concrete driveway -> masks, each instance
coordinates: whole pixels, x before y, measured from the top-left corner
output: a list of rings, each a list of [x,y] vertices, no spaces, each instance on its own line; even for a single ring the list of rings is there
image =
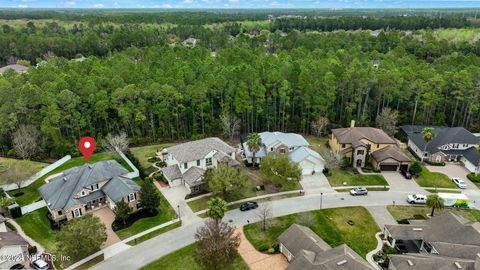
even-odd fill
[[[433,172],[438,172],[442,173],[446,175],[451,179],[454,177],[457,177],[464,181],[467,185],[468,190],[469,189],[477,189],[479,188],[466,177],[467,174],[470,173],[464,166],[457,164],[447,164],[444,166],[426,166],[428,170],[432,171]]]
[[[407,179],[402,176],[399,172],[384,171],[382,174],[388,183],[390,187],[390,190],[397,191],[409,191],[413,193],[425,193],[425,190],[419,186],[413,178],[411,179]]]
[[[168,186],[166,187],[162,187],[158,184],[155,184],[162,194],[166,199],[178,215],[178,211],[180,210],[180,216],[182,219],[182,223],[183,225],[192,223],[196,222],[200,219],[195,215],[188,205],[185,200],[185,196],[189,193],[186,187],[182,185],[173,187]]]
[[[103,208],[96,210],[92,212],[93,215],[99,217],[102,222],[103,223],[104,223],[107,229],[107,239],[102,248],[109,246],[116,243],[120,242],[120,239],[113,230],[111,225],[115,220],[115,215],[111,209],[107,207],[103,207]]]
[[[316,173],[313,175],[304,175],[301,180],[300,183],[305,192],[305,194],[320,193],[320,192],[327,193],[335,192],[330,185],[327,178],[326,177],[323,173]]]

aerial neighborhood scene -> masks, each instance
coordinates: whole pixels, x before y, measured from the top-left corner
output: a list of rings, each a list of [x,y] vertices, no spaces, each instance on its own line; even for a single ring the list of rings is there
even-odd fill
[[[308,0],[121,0],[4,0],[0,2],[0,269],[194,270],[480,270],[480,1]]]

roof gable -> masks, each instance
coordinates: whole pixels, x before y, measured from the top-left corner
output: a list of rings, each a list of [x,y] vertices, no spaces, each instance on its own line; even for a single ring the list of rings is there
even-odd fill
[[[185,163],[183,162],[193,161],[205,158],[206,155],[213,151],[219,151],[228,154],[234,152],[235,148],[231,147],[220,139],[216,137],[212,137],[203,139],[200,140],[192,141],[176,145],[165,149],[167,153],[172,155],[179,163]]]
[[[351,127],[347,128],[332,129],[332,132],[339,142],[343,144],[349,144],[358,143],[361,139],[366,139],[376,144],[395,144],[397,142],[390,137],[382,130],[377,128],[367,127]]]

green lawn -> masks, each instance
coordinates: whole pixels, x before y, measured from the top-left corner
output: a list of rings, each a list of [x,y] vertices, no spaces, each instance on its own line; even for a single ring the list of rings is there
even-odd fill
[[[390,213],[396,220],[407,219],[411,219],[416,215],[425,216],[431,213],[431,209],[424,206],[420,207],[416,206],[390,206],[392,205],[386,207]],[[471,221],[475,221],[480,222],[480,210],[468,209],[448,208],[443,209],[445,210],[441,210],[435,209],[435,215],[438,215],[442,213],[447,211],[452,212],[467,219]]]
[[[358,186],[381,185],[389,185],[385,179],[381,174],[361,175],[356,171],[352,167],[344,170],[339,168],[333,168],[335,169],[330,169],[330,173],[327,177],[331,186]]]
[[[21,178],[26,180],[34,174],[39,171],[43,168],[49,165],[48,163],[37,162],[26,160],[21,160],[17,159],[7,158],[0,157],[0,185],[7,184],[11,180],[13,180],[8,175],[7,168],[12,165],[17,165],[21,167],[26,169],[21,177]]]
[[[142,167],[146,169],[152,166],[152,163],[151,163],[147,161],[149,157],[154,157],[156,154],[156,152],[168,147],[175,145],[174,143],[167,143],[163,144],[158,144],[139,147],[136,147],[130,148],[131,153],[138,159]]]
[[[47,216],[49,210],[45,207],[29,213],[21,217],[16,219],[16,221],[22,228],[25,233],[40,244],[45,247],[46,251],[53,252],[55,248],[55,240],[56,232],[51,228],[49,220]]]
[[[428,189],[424,189],[427,191],[431,193],[455,193],[459,194],[457,193],[462,193],[461,190],[442,190]]]
[[[434,172],[430,172],[426,167],[422,165],[422,172],[415,179],[420,186],[425,187],[436,187],[434,186],[441,188],[457,188],[457,187],[448,176],[442,173]]]
[[[138,220],[129,227],[127,228],[116,231],[116,233],[120,239],[124,239],[139,233],[153,227],[164,223],[171,220],[176,216],[175,212],[168,202],[159,191],[158,194],[161,199],[160,205],[158,208],[158,213],[156,216],[143,218]]]
[[[305,213],[299,213],[276,218],[272,219],[266,231],[262,231],[260,223],[249,224],[244,227],[244,232],[247,238],[257,250],[265,250],[276,245],[278,236],[286,230],[291,225],[295,223],[308,226],[324,240],[333,247],[337,246],[344,243],[348,245],[363,257],[371,250],[375,248],[377,243],[375,235],[380,229],[368,211],[368,210],[362,207],[346,207],[342,208],[317,210]],[[304,216],[311,216],[310,224],[305,224],[305,220],[309,220]],[[353,225],[348,224],[349,221],[353,221]]]
[[[126,243],[129,245],[136,245],[141,243],[152,238],[171,230],[177,228],[181,226],[181,222],[179,221],[172,224],[159,229],[149,233],[145,235],[128,242]]]
[[[184,270],[207,270],[195,262],[193,254],[193,250],[196,244],[192,244],[165,256],[145,266],[140,269],[147,270],[167,269]],[[226,267],[218,268],[224,270],[248,270],[248,267],[241,257],[238,254],[232,265]]]
[[[44,176],[40,178],[28,186],[21,189],[21,191],[25,193],[21,196],[15,198],[17,202],[20,206],[24,206],[40,200],[41,196],[37,189],[44,184],[45,184],[45,180],[48,176],[59,173],[67,169],[85,164],[85,159],[82,157],[77,157],[71,159],[59,167],[53,170]],[[113,159],[117,160],[119,163],[130,171],[132,170],[120,156],[116,153],[106,152],[98,153],[92,155],[90,159],[90,163],[94,163],[99,161]],[[18,191],[15,190],[8,193],[12,196]]]

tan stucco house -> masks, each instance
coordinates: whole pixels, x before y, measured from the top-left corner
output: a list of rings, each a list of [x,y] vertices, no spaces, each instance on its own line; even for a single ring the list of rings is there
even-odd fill
[[[352,167],[363,167],[367,166],[367,162],[370,162],[374,168],[387,171],[392,171],[407,170],[410,162],[410,160],[397,146],[396,141],[389,136],[381,129],[369,127],[355,127],[355,123],[353,120],[350,128],[345,128],[333,129],[331,137],[329,141],[329,145],[336,156],[340,158],[345,157],[352,161]]]
[[[107,160],[91,164],[87,164],[69,169],[64,171],[58,176],[52,179],[46,184],[39,188],[40,193],[45,201],[51,217],[53,221],[69,220],[82,216],[99,208],[106,207],[113,209],[120,200],[124,200],[135,211],[141,209],[139,202],[140,194],[139,196],[140,187],[132,180],[124,176],[129,172],[115,160]]]

